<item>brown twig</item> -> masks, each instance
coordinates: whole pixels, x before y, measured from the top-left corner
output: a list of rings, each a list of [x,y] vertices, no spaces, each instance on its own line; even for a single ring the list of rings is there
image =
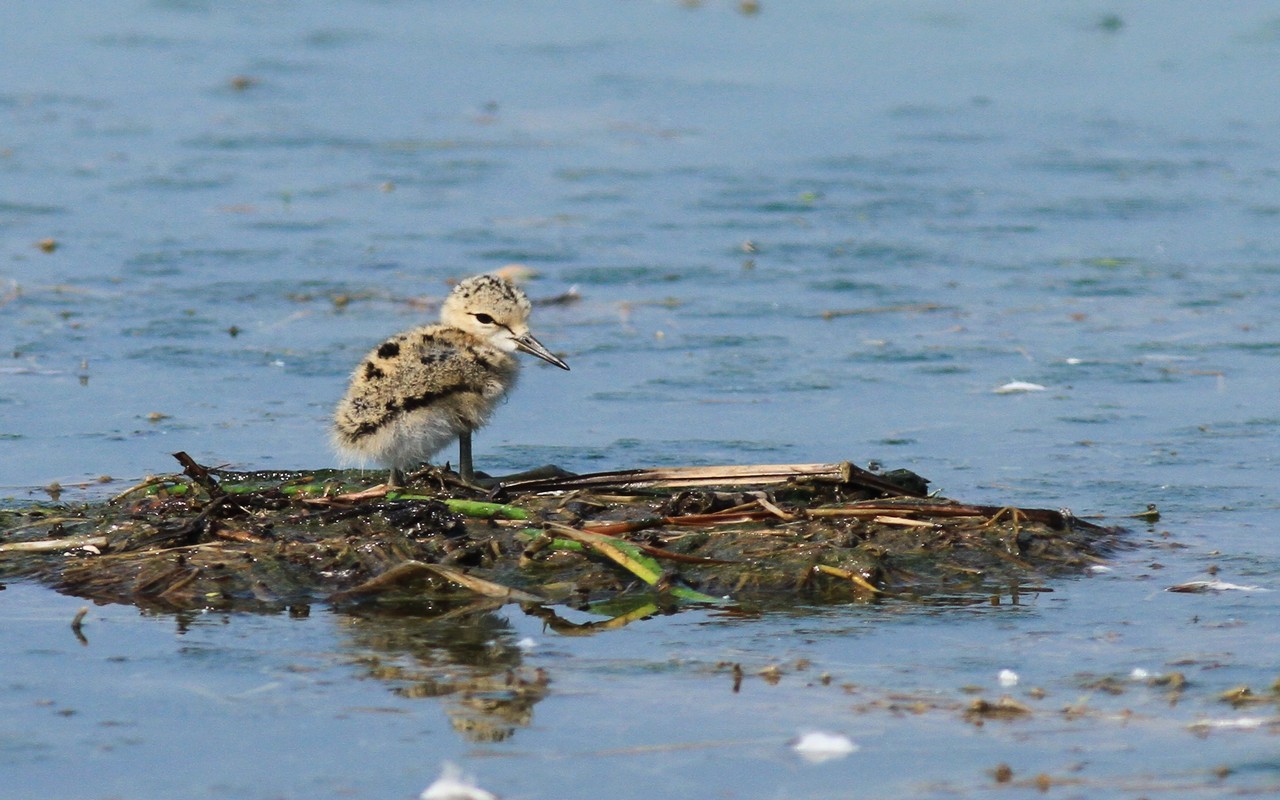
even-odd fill
[[[207,469],[196,462],[184,451],[179,451],[171,454],[183,467],[184,473],[205,490],[211,498],[218,498],[225,494],[223,489],[210,474]]]

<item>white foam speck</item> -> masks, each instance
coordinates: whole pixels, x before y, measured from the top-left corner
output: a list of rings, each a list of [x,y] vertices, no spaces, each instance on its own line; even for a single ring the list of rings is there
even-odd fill
[[[822,732],[812,732],[801,735],[794,743],[792,749],[808,762],[816,764],[845,757],[858,749],[858,745],[842,734]]]
[[[993,392],[997,394],[1010,394],[1046,391],[1047,387],[1039,384],[1028,382],[1015,380],[995,388]]]
[[[1261,728],[1268,720],[1256,717],[1242,717],[1231,719],[1209,719],[1196,721],[1187,727],[1194,729],[1228,729],[1247,730]]]
[[[420,800],[498,800],[497,796],[476,786],[471,778],[463,775],[460,769],[454,764],[445,762],[442,767],[442,775],[421,793]]]

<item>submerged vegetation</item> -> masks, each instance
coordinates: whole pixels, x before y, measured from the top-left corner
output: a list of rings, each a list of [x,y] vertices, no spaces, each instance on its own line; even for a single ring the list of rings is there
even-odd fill
[[[636,470],[498,482],[490,489],[462,483],[452,472],[430,469],[415,476],[406,490],[390,491],[353,472],[245,473],[205,468],[178,452],[184,473],[150,478],[107,502],[76,507],[58,505],[0,510],[0,577],[27,576],[73,596],[159,609],[296,610],[318,601],[341,606],[405,606],[442,613],[473,604],[519,603],[557,627],[572,627],[554,612],[557,605],[601,613],[611,626],[686,603],[717,604],[747,610],[769,606],[894,600],[984,602],[995,596],[1045,591],[1044,578],[1081,572],[1100,562],[1124,534],[1055,510],[973,505],[927,495],[927,481],[907,471],[877,474],[843,463]]]

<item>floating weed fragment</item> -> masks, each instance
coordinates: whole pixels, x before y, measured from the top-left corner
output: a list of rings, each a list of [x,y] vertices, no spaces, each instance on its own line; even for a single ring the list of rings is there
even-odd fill
[[[1014,380],[993,389],[993,393],[998,394],[1012,394],[1047,391],[1047,387],[1039,384],[1029,382]]]
[[[1239,585],[1216,579],[1210,580],[1195,580],[1168,587],[1165,591],[1183,593],[1194,593],[1232,591],[1259,592],[1270,592],[1271,590],[1260,586],[1244,585]]]
[[[420,796],[420,800],[497,800],[497,796],[476,786],[472,778],[463,775],[459,767],[446,761],[442,767],[442,773],[440,777],[423,791]]]
[[[1105,14],[1097,21],[1095,28],[1106,33],[1115,33],[1123,29],[1125,24],[1122,18],[1116,14]],[[1100,259],[1097,261],[1119,261],[1116,259]]]
[[[1151,677],[1148,681],[1148,686],[1159,687],[1167,687],[1174,692],[1179,692],[1183,690],[1187,684],[1187,680],[1184,674],[1178,671],[1175,671]]]
[[[1145,511],[1130,515],[1130,518],[1142,519],[1148,522],[1157,522],[1160,518],[1160,513],[1156,504],[1148,504]]]
[[[1112,675],[1099,676],[1086,674],[1081,676],[1081,687],[1089,691],[1100,692],[1115,696],[1122,694],[1127,690],[1121,680]]]
[[[980,725],[984,719],[1002,719],[1009,720],[1019,718],[1032,713],[1032,708],[1008,696],[1003,696],[994,702],[981,698],[974,700],[966,710],[964,715],[967,721]]]
[[[1256,703],[1259,699],[1254,693],[1250,687],[1246,685],[1241,685],[1230,689],[1220,695],[1219,699],[1232,705],[1237,707]]]
[[[817,764],[846,757],[860,748],[845,735],[818,731],[805,733],[792,742],[792,749],[806,761],[813,764]]]
[[[82,646],[88,646],[88,641],[83,633],[83,623],[85,618],[89,611],[89,606],[82,606],[76,613],[70,625],[73,633]]]

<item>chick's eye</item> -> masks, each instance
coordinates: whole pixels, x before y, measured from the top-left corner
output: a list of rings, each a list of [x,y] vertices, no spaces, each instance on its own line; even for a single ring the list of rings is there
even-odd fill
[[[481,324],[486,325],[493,324],[494,320],[490,315],[483,313],[476,313],[472,316]]]

